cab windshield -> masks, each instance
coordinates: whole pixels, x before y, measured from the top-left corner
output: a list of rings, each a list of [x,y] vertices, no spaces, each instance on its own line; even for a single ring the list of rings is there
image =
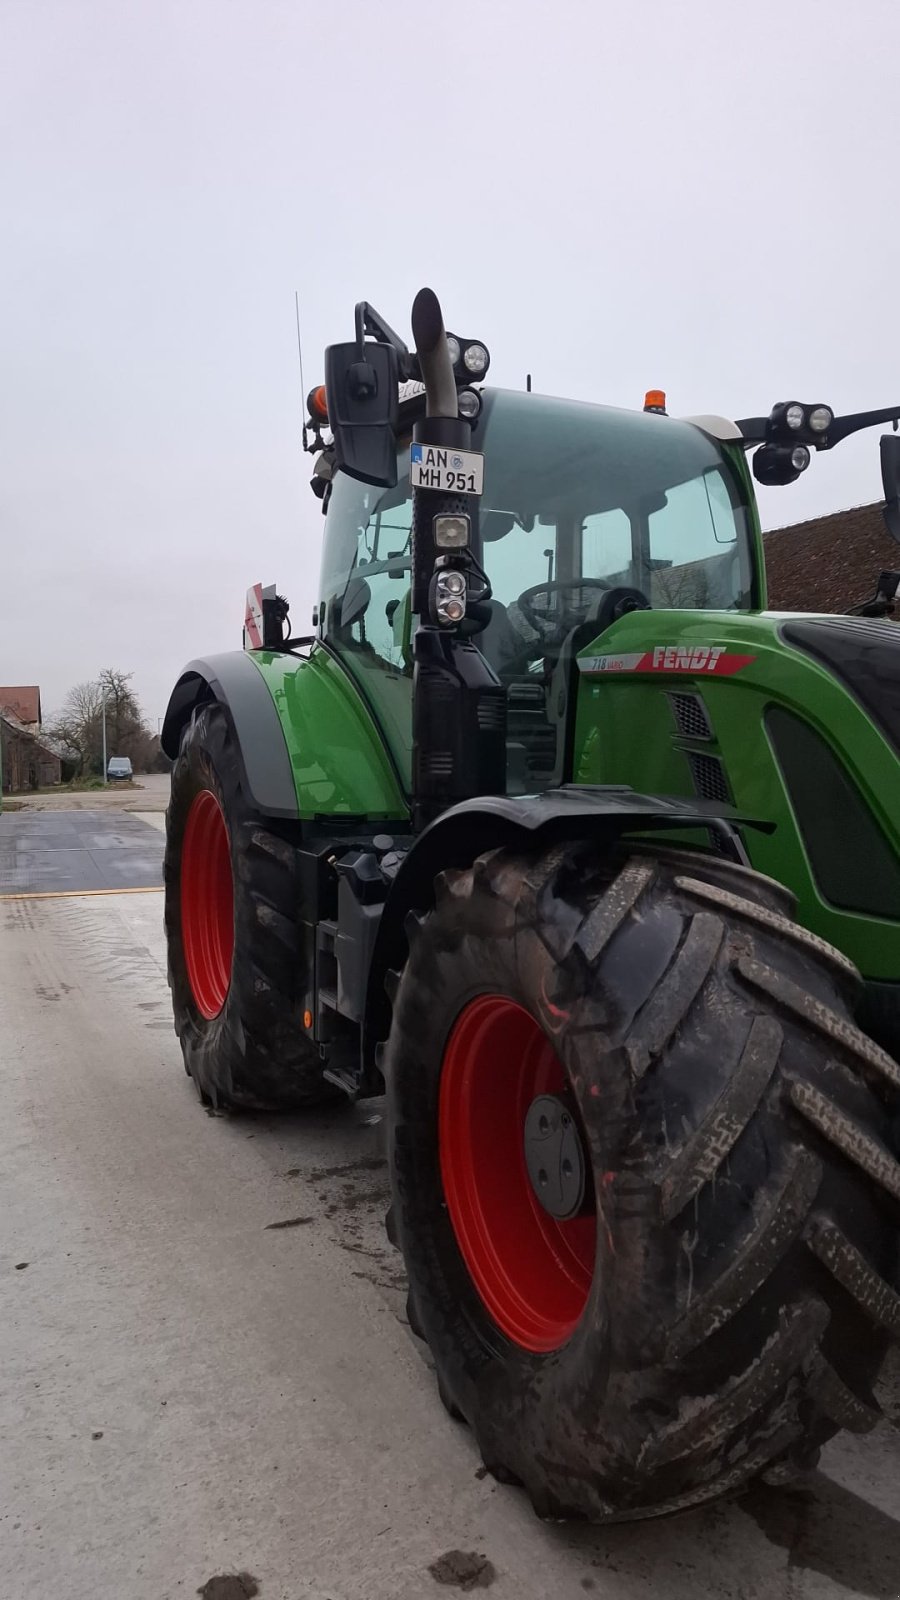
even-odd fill
[[[693,426],[670,418],[495,390],[484,395],[484,409],[473,430],[472,447],[485,454],[484,494],[479,504],[484,565],[492,586],[491,621],[476,641],[510,690],[510,705],[549,690],[552,677],[576,630],[602,616],[602,600],[611,588],[629,587],[660,609],[748,609],[752,602],[751,536],[747,506],[738,476],[717,444]],[[400,451],[398,486],[384,491],[337,474],[329,506],[320,592],[320,625],[324,635],[375,695],[395,754],[407,765],[410,736],[409,681],[411,675],[409,597],[411,507],[408,449]],[[545,741],[545,769],[558,766],[552,718]]]

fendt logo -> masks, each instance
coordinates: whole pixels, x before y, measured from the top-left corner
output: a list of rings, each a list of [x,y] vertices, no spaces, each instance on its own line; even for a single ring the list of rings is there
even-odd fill
[[[731,653],[723,646],[693,646],[659,645],[648,651],[619,654],[610,654],[578,658],[579,671],[587,675],[597,675],[609,673],[653,673],[733,675],[752,663],[756,656]]]
[[[720,659],[725,653],[725,647],[708,647],[656,646],[652,653],[654,670],[701,672],[714,672]]]

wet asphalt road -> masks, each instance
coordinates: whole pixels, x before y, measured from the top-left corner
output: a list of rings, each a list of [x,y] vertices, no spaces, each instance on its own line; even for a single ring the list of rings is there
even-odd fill
[[[803,1494],[764,1489],[663,1522],[608,1528],[540,1525],[519,1492],[484,1477],[470,1435],[442,1412],[424,1354],[405,1324],[403,1270],[382,1234],[387,1191],[378,1101],[290,1119],[208,1116],[197,1103],[171,1029],[159,892],[101,893],[159,883],[162,833],[140,817],[51,813],[0,816],[0,1051],[4,1112],[0,1122],[0,1594],[4,1600],[176,1600],[229,1573],[252,1574],[262,1600],[421,1600],[461,1591],[466,1571],[499,1600],[569,1600],[591,1593],[615,1600],[861,1596],[894,1600],[900,1592],[900,1433],[889,1428],[832,1444]],[[882,1395],[900,1421],[896,1367]],[[256,1591],[236,1583],[206,1592],[230,1600]]]

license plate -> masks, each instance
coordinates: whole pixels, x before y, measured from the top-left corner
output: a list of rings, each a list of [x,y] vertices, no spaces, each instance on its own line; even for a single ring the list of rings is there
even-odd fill
[[[482,495],[484,456],[480,453],[420,443],[412,443],[410,454],[410,487],[450,493]]]

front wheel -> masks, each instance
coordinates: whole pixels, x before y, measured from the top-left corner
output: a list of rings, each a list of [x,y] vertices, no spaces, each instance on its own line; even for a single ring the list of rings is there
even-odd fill
[[[185,731],[174,767],[167,821],[164,875],[168,968],[176,1031],[180,1038],[185,1066],[203,1100],[220,1107],[267,1109],[308,1105],[335,1093],[323,1077],[320,1052],[305,1028],[304,1004],[311,987],[310,961],[303,937],[301,882],[295,845],[256,811],[244,788],[239,750],[227,708],[213,703],[198,710]]]
[[[850,963],[789,920],[790,898],[776,884],[710,857],[653,850],[608,864],[583,844],[522,858],[500,850],[438,880],[434,912],[410,924],[410,956],[397,985],[386,1062],[394,1228],[410,1281],[410,1322],[431,1346],[444,1403],[471,1423],[489,1469],[523,1483],[541,1515],[647,1516],[703,1501],[767,1470],[805,1463],[840,1426],[866,1432],[880,1418],[871,1390],[890,1332],[900,1334],[896,1221],[900,1166],[888,1151],[895,1064],[853,1028],[847,1008],[858,982]]]

